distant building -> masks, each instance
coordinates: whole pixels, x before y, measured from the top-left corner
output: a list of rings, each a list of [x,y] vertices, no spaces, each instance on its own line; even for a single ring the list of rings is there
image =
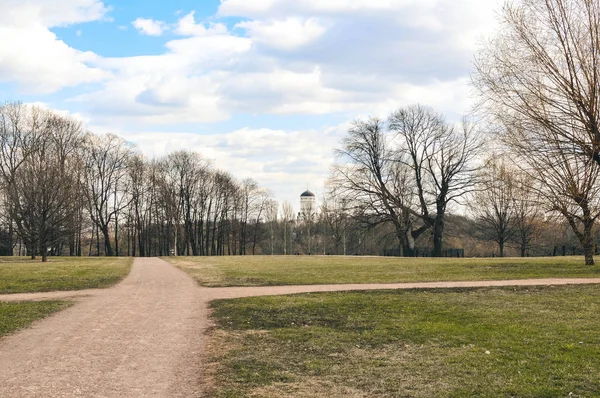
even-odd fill
[[[300,195],[300,212],[299,217],[305,219],[311,217],[316,211],[316,198],[315,194],[308,190],[307,190]]]

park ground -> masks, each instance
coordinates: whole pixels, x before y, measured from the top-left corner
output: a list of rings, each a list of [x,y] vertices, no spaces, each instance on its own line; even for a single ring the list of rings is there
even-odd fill
[[[31,346],[43,346],[48,363],[61,351],[61,369],[82,369],[78,361],[91,355],[101,368],[94,373],[113,390],[96,383],[84,386],[91,395],[111,396],[110,392],[153,391],[134,377],[146,365],[139,359],[171,343],[169,350],[159,352],[163,362],[200,371],[199,377],[171,378],[168,365],[155,374],[151,368],[145,374],[163,378],[168,397],[183,383],[200,383],[196,386],[182,386],[188,396],[240,397],[251,396],[274,397],[419,397],[514,396],[519,397],[600,396],[600,348],[598,311],[600,307],[599,271],[594,267],[583,266],[581,258],[511,259],[403,259],[367,257],[264,257],[194,258],[167,258],[195,278],[201,286],[187,283],[185,275],[157,259],[140,259],[126,280],[115,287],[71,302],[59,301],[0,303],[0,311],[15,321],[13,330],[0,330],[0,334],[13,334],[0,340],[0,354],[13,359],[9,367],[0,360],[0,379],[17,371],[21,362],[32,386],[61,385],[51,369],[32,367]],[[94,264],[54,258],[55,271],[44,274],[35,263],[0,263],[0,278],[13,297],[20,297],[19,293],[56,290],[65,285],[84,290],[116,283],[129,271],[131,259],[115,259],[112,263],[93,258]],[[387,283],[388,290],[375,290],[313,293],[321,290],[378,289],[378,285],[334,285],[338,283]],[[100,340],[89,354],[87,345],[67,344],[72,340],[91,341],[85,332]],[[18,333],[14,330],[61,309],[65,310]],[[93,370],[85,366],[76,377],[91,384]],[[196,355],[184,363],[169,356],[173,351]],[[466,287],[483,284],[530,284],[526,286]],[[426,285],[388,285],[399,282],[431,282]],[[560,283],[584,283],[578,285],[536,286]],[[185,325],[181,329],[160,331],[173,325]],[[96,312],[104,317],[100,323],[93,318]],[[120,380],[125,371],[133,380]],[[6,391],[13,393],[18,386],[8,386]],[[312,292],[303,294],[281,295],[289,292]],[[210,319],[204,307],[210,305]],[[470,280],[490,281],[470,284]],[[143,339],[137,329],[143,327]],[[144,348],[135,348],[143,340]],[[56,293],[67,297],[71,292]],[[527,278],[547,278],[535,281]]]
[[[379,290],[356,292],[314,293],[272,297],[259,297],[212,301],[213,327],[206,354],[210,362],[208,373],[214,383],[209,395],[217,397],[399,397],[434,397],[509,396],[517,397],[600,396],[600,342],[597,332],[599,327],[600,291],[595,285],[577,286],[520,286],[448,289]],[[409,259],[366,257],[275,257],[173,258],[167,259],[194,277],[201,285],[216,287],[239,286],[264,286],[276,293],[275,285],[416,282],[597,277],[600,269],[584,265],[580,257],[484,259]]]
[[[170,257],[164,259],[179,267],[197,280],[202,286],[213,287],[242,286],[263,286],[362,283],[393,283],[416,282],[525,279],[538,278],[579,278],[600,276],[600,267],[585,266],[582,257],[505,258],[412,258],[337,256],[236,256],[232,257]]]
[[[0,261],[0,294],[34,293],[39,292],[68,291],[77,291],[85,289],[104,288],[111,286],[121,281],[130,271],[132,259],[128,258],[101,258],[55,257],[44,263],[24,257],[2,257]],[[28,326],[34,321],[45,317],[59,310],[69,307],[71,303],[67,301],[50,300],[31,302],[0,302],[0,336],[10,334],[17,330]]]

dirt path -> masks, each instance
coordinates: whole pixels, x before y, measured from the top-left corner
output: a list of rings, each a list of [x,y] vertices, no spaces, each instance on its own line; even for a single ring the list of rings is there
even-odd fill
[[[191,278],[165,261],[145,258],[135,260],[131,273],[122,283],[111,289],[27,294],[0,295],[0,301],[13,301],[74,298],[79,301],[77,305],[39,322],[30,328],[0,340],[0,397],[188,397],[201,396],[201,354],[204,332],[209,327],[207,305],[214,299],[297,293],[381,289],[436,288],[535,285],[600,284],[600,278],[446,282],[258,287],[200,288]]]
[[[0,397],[188,397],[199,396],[200,352],[202,332],[206,327],[206,305],[195,282],[181,271],[160,259],[137,259],[129,276],[116,287],[98,292],[68,309],[37,323],[31,328],[0,340]]]
[[[236,287],[214,288],[202,288],[204,297],[209,301],[220,299],[250,297],[272,295],[280,295],[301,293],[327,292],[361,290],[394,289],[422,289],[445,288],[457,288],[507,286],[538,286],[561,285],[596,284],[600,284],[600,278],[547,278],[541,279],[501,280],[479,281],[452,281],[430,282],[400,283],[376,284],[360,284],[314,285],[275,286],[259,287]]]

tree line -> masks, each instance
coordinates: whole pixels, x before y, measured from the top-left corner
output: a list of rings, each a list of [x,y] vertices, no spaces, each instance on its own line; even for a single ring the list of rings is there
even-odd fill
[[[482,142],[471,124],[452,126],[430,108],[415,106],[395,111],[386,122],[376,119],[354,123],[338,153],[340,157],[318,207],[296,213],[290,202],[277,203],[270,192],[250,179],[238,180],[193,151],[177,151],[157,159],[146,159],[133,145],[114,135],[98,135],[88,132],[80,122],[52,111],[16,103],[7,103],[0,107],[0,175],[2,199],[0,210],[0,254],[41,256],[43,262],[53,255],[90,256],[130,256],[283,254],[440,256],[449,248],[462,248],[467,255],[504,255],[504,245],[508,245],[513,255],[543,255],[572,253],[574,242],[559,219],[548,219],[536,193],[528,188],[526,176],[504,157],[494,157],[482,163]],[[457,215],[450,203],[459,201],[468,208],[468,215]],[[490,240],[500,245],[500,252],[489,245]]]
[[[2,209],[4,254],[26,254],[32,257],[41,256],[43,261],[55,254],[83,255],[132,256],[254,254],[258,241],[258,224],[273,201],[271,193],[250,179],[239,181],[227,172],[220,170],[198,153],[187,151],[174,152],[157,159],[147,159],[130,143],[115,135],[97,135],[87,131],[80,122],[52,111],[16,103],[6,103],[0,107],[0,174],[3,200]]]

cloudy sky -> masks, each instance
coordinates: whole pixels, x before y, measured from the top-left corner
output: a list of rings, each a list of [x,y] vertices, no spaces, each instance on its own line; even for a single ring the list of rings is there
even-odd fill
[[[397,107],[419,102],[443,111],[449,120],[458,120],[471,106],[469,82],[473,56],[482,39],[493,33],[499,0],[69,0],[0,0],[0,100],[40,103],[81,117],[93,132],[114,132],[133,142],[148,156],[159,156],[176,149],[193,149],[239,178],[251,177],[275,193],[277,200],[289,200],[298,208],[298,196],[307,186],[320,196],[334,155],[350,120],[371,115],[384,116]]]

